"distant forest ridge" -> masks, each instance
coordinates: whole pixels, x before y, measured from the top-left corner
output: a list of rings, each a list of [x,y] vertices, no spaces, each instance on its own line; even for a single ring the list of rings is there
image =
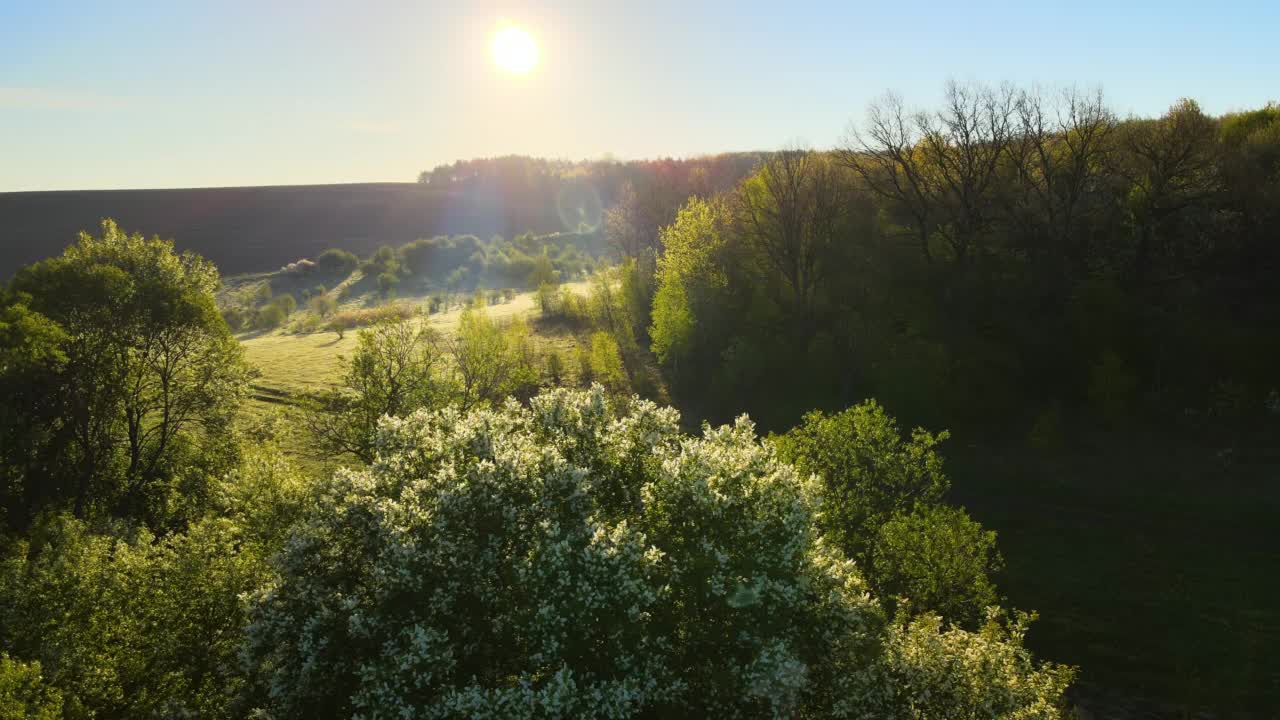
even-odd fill
[[[95,230],[102,218],[112,217],[125,229],[174,240],[179,250],[192,250],[212,260],[224,275],[270,270],[336,246],[365,256],[383,245],[399,245],[424,237],[465,234],[510,237],[527,232],[540,234],[596,228],[624,188],[661,188],[663,192],[713,192],[730,188],[757,164],[760,153],[738,153],[680,160],[565,162],[515,156],[456,162],[422,174],[417,182],[147,190],[108,190],[0,193],[0,277],[9,277],[23,265],[58,254],[83,230]]]

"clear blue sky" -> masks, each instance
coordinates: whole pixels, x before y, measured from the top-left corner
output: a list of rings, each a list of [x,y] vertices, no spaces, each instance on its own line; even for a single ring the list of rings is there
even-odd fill
[[[452,159],[515,153],[563,158],[680,156],[731,150],[767,149],[798,143],[820,148],[834,145],[874,98],[891,88],[919,106],[936,102],[947,79],[1101,87],[1118,113],[1159,114],[1180,96],[1193,97],[1214,114],[1280,99],[1280,1],[1138,2],[1128,0],[1053,2],[706,2],[699,0],[508,2],[445,0],[338,2],[289,0],[186,2],[0,0],[0,190],[200,186],[414,180],[418,171]],[[489,60],[488,39],[502,21],[524,26],[538,41],[542,63],[530,77],[503,76]]]

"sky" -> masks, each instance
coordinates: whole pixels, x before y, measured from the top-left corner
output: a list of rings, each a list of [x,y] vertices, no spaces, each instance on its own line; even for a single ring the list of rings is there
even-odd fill
[[[1242,0],[1226,3],[1127,0],[1054,2],[875,2],[596,0],[548,2],[222,0],[218,2],[0,0],[0,191],[413,181],[418,172],[455,159],[517,154],[569,159],[674,157],[797,146],[836,146],[873,101],[891,89],[915,107],[937,104],[947,80],[1101,89],[1118,114],[1158,115],[1181,97],[1192,97],[1213,115],[1280,100],[1280,1]],[[540,65],[526,77],[501,72],[489,57],[490,38],[505,24],[524,28],[539,46]]]

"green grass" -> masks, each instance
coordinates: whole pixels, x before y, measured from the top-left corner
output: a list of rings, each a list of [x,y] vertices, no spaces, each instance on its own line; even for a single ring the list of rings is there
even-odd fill
[[[283,329],[262,333],[254,332],[242,333],[239,337],[248,361],[260,374],[252,384],[250,396],[242,411],[245,421],[261,421],[275,414],[293,412],[297,394],[322,390],[339,383],[343,367],[343,357],[353,352],[357,345],[357,330],[347,331],[341,339],[335,332],[295,334]],[[562,328],[534,324],[536,332],[531,339],[537,352],[542,356],[554,348],[560,352],[568,379],[577,377],[576,347],[580,340]],[[536,314],[536,293],[528,292],[516,295],[511,301],[488,306],[485,311],[494,319],[507,320],[519,317],[531,317]],[[312,452],[304,432],[299,428],[282,439],[282,450],[294,460],[309,468],[328,467]],[[455,332],[463,307],[455,304],[448,312],[434,314],[421,320],[445,335]],[[259,283],[265,276],[244,276],[231,281],[228,292],[236,292]],[[356,296],[348,300],[347,307],[363,307],[372,300],[366,296]],[[420,305],[428,299],[425,295],[399,298],[397,302]],[[565,284],[576,293],[585,294],[589,285],[584,282]],[[296,428],[298,423],[292,420],[289,425]]]
[[[1024,451],[985,447],[950,449],[956,496],[976,518],[999,533],[999,544],[1008,564],[1000,583],[1012,606],[1040,611],[1042,618],[1029,635],[1030,645],[1045,657],[1080,666],[1082,687],[1102,688],[1182,711],[1198,708],[1231,712],[1263,712],[1280,706],[1280,537],[1275,523],[1280,514],[1280,456],[1273,451],[1244,452],[1230,463],[1214,448],[1152,446],[1134,443],[1115,451],[1081,450],[1051,458]]]

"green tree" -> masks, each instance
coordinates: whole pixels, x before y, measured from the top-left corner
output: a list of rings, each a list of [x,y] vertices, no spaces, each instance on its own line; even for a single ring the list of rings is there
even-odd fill
[[[47,398],[33,407],[11,407],[5,419],[37,442],[23,461],[5,468],[8,492],[17,487],[27,516],[41,509],[69,508],[79,517],[110,513],[161,523],[191,518],[208,499],[209,481],[234,460],[235,446],[224,439],[251,377],[240,348],[217,309],[214,296],[219,281],[215,267],[193,254],[175,255],[171,243],[124,233],[108,219],[98,239],[85,233],[59,257],[23,268],[11,283],[7,299],[8,346],[0,355],[17,353],[31,361],[0,366],[0,385],[39,383]],[[44,490],[29,494],[36,471]]]
[[[880,527],[896,514],[938,504],[949,485],[935,447],[950,435],[945,431],[934,435],[918,427],[905,442],[896,423],[876,401],[868,401],[838,413],[830,414],[816,411],[805,415],[802,423],[776,440],[780,456],[805,473],[818,475],[824,483],[827,507],[823,520],[825,531],[840,544],[847,554],[865,564],[869,564],[871,549]]]
[[[399,283],[399,278],[395,273],[389,272],[382,272],[377,277],[377,282],[378,288],[385,298],[393,295]]]
[[[544,285],[557,285],[559,280],[559,274],[556,270],[544,247],[541,253],[534,258],[533,268],[526,279],[526,287],[533,289],[540,288]]]
[[[448,344],[456,400],[464,411],[482,405],[496,404],[525,384],[536,385],[538,375],[527,358],[527,328],[521,322],[504,327],[489,317],[482,305],[473,305],[462,312],[456,334]]]
[[[618,345],[609,332],[598,331],[592,334],[591,345],[591,358],[592,378],[606,387],[610,392],[618,394],[626,393],[629,389],[628,377]]]
[[[396,319],[383,321],[358,333],[356,353],[345,363],[342,386],[337,389],[314,394],[305,420],[321,451],[333,456],[349,453],[367,463],[373,461],[375,452],[374,437],[378,422],[386,415],[398,416],[444,401],[448,393],[437,373],[445,348],[433,329],[412,319]]]
[[[0,643],[16,657],[39,662],[45,685],[61,693],[66,718],[202,717],[213,718],[244,717],[231,707],[246,678],[238,661],[245,615],[240,596],[259,586],[267,578],[259,546],[249,543],[232,520],[209,518],[193,524],[188,531],[159,538],[144,530],[93,534],[82,521],[56,514],[36,525],[29,541],[16,542],[0,557]]]
[[[885,600],[906,597],[912,608],[932,611],[951,621],[974,625],[984,618],[988,607],[997,605],[999,598],[990,577],[1004,565],[996,546],[996,535],[971,519],[963,509],[945,506],[933,506],[895,515],[880,528],[875,541],[870,573],[876,592]]]
[[[346,277],[359,266],[359,259],[352,253],[345,250],[333,248],[322,252],[316,259],[317,268],[326,275]]]
[[[327,318],[334,314],[337,310],[338,304],[336,298],[329,295],[321,293],[313,296],[308,303],[309,309],[317,316],[321,318]]]
[[[26,663],[11,659],[6,653],[0,653],[0,720],[59,720],[63,717],[61,693],[44,683],[39,661]]]

